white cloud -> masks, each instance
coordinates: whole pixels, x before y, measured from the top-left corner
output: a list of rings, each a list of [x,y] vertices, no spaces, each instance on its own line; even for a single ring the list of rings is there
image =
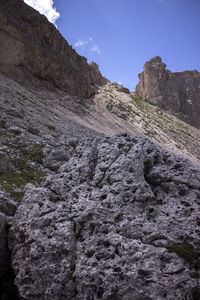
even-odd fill
[[[74,45],[74,47],[82,47],[88,44],[88,41],[83,40],[79,39]]]
[[[91,46],[91,51],[94,51],[98,53],[99,54],[100,54],[100,50],[98,46],[95,44],[93,44],[92,48]]]
[[[92,37],[90,37],[86,40],[79,39],[77,42],[75,42],[73,46],[75,47],[73,48],[82,48],[82,50],[87,51],[91,51],[95,52],[99,54],[101,53],[99,48],[94,42]]]
[[[38,11],[42,14],[46,16],[49,21],[54,24],[55,24],[57,19],[60,17],[60,13],[56,11],[56,8],[52,6],[54,5],[53,0],[24,0],[24,2]]]

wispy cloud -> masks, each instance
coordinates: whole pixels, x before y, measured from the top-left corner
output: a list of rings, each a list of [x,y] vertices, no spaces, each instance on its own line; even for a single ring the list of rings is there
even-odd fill
[[[92,48],[91,46],[91,51],[98,52],[96,53],[100,54],[100,50],[98,46],[95,44],[93,44]]]
[[[77,42],[75,42],[73,46],[78,49],[79,47],[79,50],[82,48],[88,51],[97,52],[95,53],[100,54],[101,52],[99,48],[94,42],[93,38],[91,37],[90,37],[86,40],[79,39]]]
[[[74,47],[76,48],[77,47],[82,47],[88,44],[88,41],[83,40],[79,39],[78,41],[74,43]]]
[[[160,3],[164,2],[164,0],[157,0],[158,3]]]
[[[57,8],[53,7],[54,3],[53,0],[24,0],[24,2],[38,11],[42,14],[46,16],[49,21],[55,25],[56,25],[56,20],[60,17],[60,13],[56,11],[56,9]]]

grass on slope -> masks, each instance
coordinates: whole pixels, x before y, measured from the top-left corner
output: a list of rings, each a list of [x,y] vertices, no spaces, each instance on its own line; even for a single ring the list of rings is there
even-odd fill
[[[22,200],[24,193],[24,188],[27,183],[32,183],[36,184],[40,183],[42,179],[46,174],[46,173],[38,168],[38,164],[42,164],[43,152],[43,145],[32,145],[30,149],[25,148],[28,147],[20,143],[16,144],[10,143],[8,145],[11,150],[18,152],[15,158],[12,159],[11,162],[15,168],[15,171],[10,171],[0,172],[0,186],[2,186],[4,190],[10,193],[12,199],[18,202]],[[36,164],[35,166],[31,166],[31,162]]]
[[[118,93],[114,92],[114,97],[107,99],[107,108],[110,112],[115,113],[115,108],[126,113],[126,121],[134,127],[138,127],[142,130],[144,135],[145,135],[154,141],[164,145],[169,144],[183,151],[185,150],[191,154],[199,160],[200,160],[200,131],[197,129],[183,122],[172,115],[164,111],[142,99],[141,97],[133,93],[125,96],[123,93]]]

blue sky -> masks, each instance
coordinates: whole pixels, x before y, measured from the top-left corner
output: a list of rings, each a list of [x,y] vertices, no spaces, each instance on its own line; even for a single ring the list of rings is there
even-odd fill
[[[38,0],[36,1],[51,2],[61,16],[56,21],[57,28],[60,32],[79,54],[85,56],[89,62],[94,61],[98,64],[102,74],[110,80],[119,82],[133,91],[138,81],[138,74],[142,71],[144,63],[154,56],[159,55],[171,71],[179,71],[196,69],[200,71],[200,0],[53,0]]]

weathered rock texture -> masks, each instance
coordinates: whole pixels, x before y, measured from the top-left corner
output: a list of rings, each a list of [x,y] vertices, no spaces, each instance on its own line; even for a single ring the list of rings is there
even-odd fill
[[[161,108],[170,112],[182,120],[198,128],[200,127],[200,74],[197,70],[192,71],[188,71],[178,72],[173,73],[166,69],[166,65],[164,64],[159,56],[156,56],[146,63],[145,63],[143,72],[138,75],[140,80],[136,88],[136,93],[144,98],[149,100],[151,103],[155,104]]]
[[[99,71],[98,66],[94,63],[88,64],[85,58],[77,54],[61,35],[55,27],[43,16],[20,0],[0,0],[0,44],[5,46],[0,48],[0,72],[13,79],[21,83],[26,84],[33,85],[37,87],[56,87],[72,94],[86,97],[90,97],[95,91],[97,85],[105,84],[106,80]]]
[[[0,152],[0,173],[4,172],[5,171],[14,171],[14,168],[9,159],[8,155],[5,153],[1,151]]]
[[[15,215],[14,222],[9,235],[9,244],[12,254],[12,265],[16,274],[15,282],[19,290],[20,299],[27,300],[43,299],[66,300],[100,299],[113,300],[149,300],[199,299],[200,267],[199,255],[200,251],[200,221],[199,217],[200,197],[200,170],[189,162],[176,157],[162,150],[146,139],[138,137],[131,137],[126,134],[110,138],[87,139],[79,142],[68,162],[62,165],[58,173],[47,177],[42,187],[36,188],[31,185],[27,186],[25,196]]]

